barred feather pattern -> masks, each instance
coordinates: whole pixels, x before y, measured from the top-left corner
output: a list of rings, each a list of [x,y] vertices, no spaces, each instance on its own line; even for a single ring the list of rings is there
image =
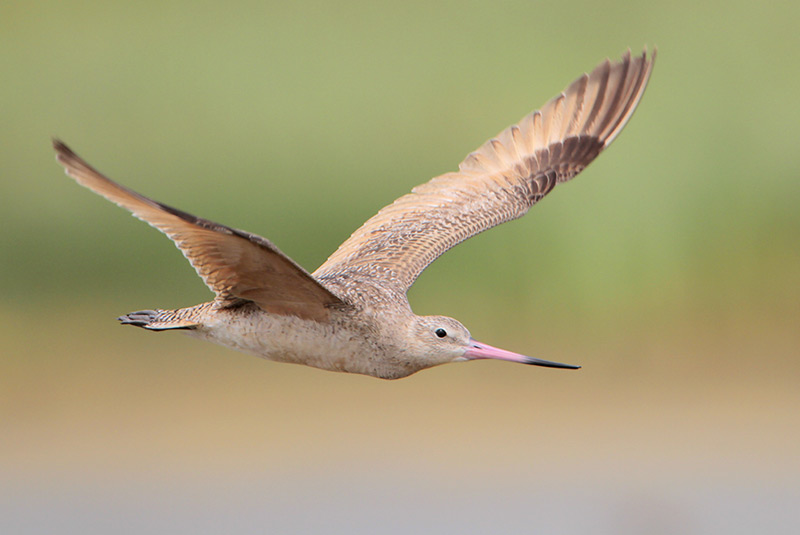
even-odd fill
[[[457,171],[436,177],[381,210],[348,238],[312,276],[348,300],[377,299],[383,290],[387,301],[404,294],[424,269],[445,251],[470,237],[502,223],[521,217],[559,183],[569,180],[579,173],[613,141],[632,115],[644,91],[652,70],[655,52],[648,58],[646,49],[641,55],[632,58],[629,50],[618,62],[605,61],[591,72],[580,77],[538,111],[533,112],[485,143],[464,160]],[[350,291],[355,286],[375,291]]]

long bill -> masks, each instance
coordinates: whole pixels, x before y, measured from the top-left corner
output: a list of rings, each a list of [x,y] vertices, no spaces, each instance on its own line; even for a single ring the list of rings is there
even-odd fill
[[[554,362],[535,358],[519,354],[498,348],[470,339],[470,345],[463,357],[469,360],[486,359],[496,359],[532,365],[547,367],[569,369],[579,369],[581,366],[572,365]]]

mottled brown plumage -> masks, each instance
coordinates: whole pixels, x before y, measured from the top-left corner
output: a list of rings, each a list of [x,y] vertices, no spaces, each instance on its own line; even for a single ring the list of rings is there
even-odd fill
[[[501,223],[520,217],[559,183],[572,179],[614,140],[630,118],[644,92],[656,55],[631,57],[629,51],[616,63],[605,61],[589,74],[583,75],[552,101],[485,143],[462,162],[458,171],[434,178],[378,212],[344,242],[312,276],[264,238],[199,218],[149,199],[106,178],[59,141],[53,141],[58,161],[75,180],[164,232],[177,245],[217,297],[212,302],[177,310],[145,310],[120,317],[121,322],[153,330],[186,329],[190,334],[277,361],[300,363],[331,370],[366,374],[386,378],[403,377],[424,368],[452,361],[493,358],[546,366],[571,367],[500,350],[474,341],[464,327],[453,318],[413,315],[405,293],[422,271],[443,252],[468,238]]]
[[[540,110],[532,113],[485,143],[461,163],[458,171],[439,176],[419,186],[380,211],[355,232],[314,274],[320,281],[349,276],[355,285],[369,279],[384,287],[391,286],[399,293],[405,293],[424,269],[440,255],[453,246],[491,227],[522,216],[557,184],[571,179],[582,170],[616,137],[632,114],[643,93],[653,65],[644,54],[632,59],[628,51],[618,63],[603,62],[590,74],[582,76]]]
[[[118,205],[129,210],[137,217],[166,234],[184,254],[210,289],[216,294],[217,302],[222,306],[234,306],[242,300],[255,302],[265,311],[277,314],[288,314],[323,322],[328,316],[328,307],[345,305],[341,301],[292,260],[265,238],[206,220],[149,199],[120,185],[104,176],[85,162],[63,143],[55,139],[53,144],[57,154],[57,160],[76,181]]]

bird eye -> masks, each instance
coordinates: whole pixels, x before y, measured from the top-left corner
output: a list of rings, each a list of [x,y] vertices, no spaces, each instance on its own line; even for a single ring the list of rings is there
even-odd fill
[[[444,329],[440,328],[438,329],[436,329],[435,332],[436,336],[440,338],[443,338],[447,336],[447,332]]]

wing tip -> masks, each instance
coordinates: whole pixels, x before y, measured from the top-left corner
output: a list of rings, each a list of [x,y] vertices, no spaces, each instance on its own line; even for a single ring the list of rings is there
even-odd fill
[[[81,167],[90,169],[90,166],[81,158],[65,143],[56,137],[52,137],[51,140],[52,146],[55,152],[55,158],[58,163],[63,166],[66,174],[74,178],[77,178],[74,173],[80,169]]]
[[[612,143],[625,127],[632,116],[645,92],[651,76],[657,53],[657,47],[654,46],[648,59],[648,49],[645,44],[641,56],[637,55],[636,60],[640,60],[640,70],[638,75],[634,76],[633,84],[638,85],[633,91],[625,108],[614,126],[605,132],[604,147],[608,147]],[[631,59],[627,59],[629,64]]]
[[[75,152],[65,143],[61,139],[57,137],[52,137],[51,140],[52,146],[58,156],[68,156],[73,157],[77,156]]]
[[[56,154],[56,160],[60,162],[65,158],[76,155],[63,141],[55,136],[51,138],[51,143],[54,150]]]

